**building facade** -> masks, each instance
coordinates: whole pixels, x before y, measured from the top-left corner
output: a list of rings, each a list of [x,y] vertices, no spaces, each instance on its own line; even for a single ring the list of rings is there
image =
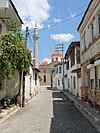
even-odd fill
[[[100,0],[91,0],[83,17],[79,25],[78,30],[80,34],[80,47],[81,63],[81,67],[82,85],[82,98],[89,101],[93,104],[100,106]]]
[[[32,98],[38,94],[40,90],[39,76],[39,72],[41,71],[39,71],[38,56],[38,38],[39,40],[38,33],[38,28],[36,24],[35,23],[34,33],[34,37],[33,35],[34,41],[34,57],[31,62],[30,65],[30,75],[25,76],[25,103],[26,103]]]
[[[66,62],[64,66],[64,75],[65,83],[64,81],[65,85],[65,89],[66,89],[72,93],[73,94],[77,96],[81,97],[81,74],[80,59],[80,42],[78,41],[74,42],[73,42],[69,45],[68,50],[67,49],[64,59],[65,57]]]
[[[55,65],[54,66],[55,69],[54,70],[52,76],[53,74],[53,88],[56,88],[58,90],[63,90],[63,66],[62,62],[60,62]]]
[[[30,75],[27,74],[25,77],[25,103],[29,103],[27,102],[34,97],[39,93],[40,89],[39,76],[39,71],[40,73],[39,69],[35,68],[32,62],[31,61],[30,70]]]
[[[51,86],[52,88],[53,81],[52,72],[54,69],[54,65],[58,63],[59,62],[61,62],[62,56],[63,55],[59,52],[57,51],[53,53],[51,57],[51,63],[45,62],[45,61],[40,64],[39,66],[40,74],[39,72],[40,81],[40,85],[43,86],[49,86],[50,87]]]

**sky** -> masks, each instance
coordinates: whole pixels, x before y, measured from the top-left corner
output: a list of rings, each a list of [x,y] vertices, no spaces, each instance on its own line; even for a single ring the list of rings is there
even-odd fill
[[[31,50],[33,56],[34,43],[33,40],[34,29],[35,23],[37,23],[39,30],[39,41],[38,45],[39,49],[38,50],[39,58],[39,62],[46,61],[50,62],[51,56],[52,54],[55,50],[55,46],[58,44],[64,44],[64,54],[72,41],[78,41],[80,38],[80,36],[78,32],[77,31],[78,26],[81,20],[88,5],[90,0],[12,0],[17,9],[19,14],[21,18],[24,23],[22,27],[22,32],[25,33],[25,27],[29,26],[29,32],[28,43],[27,45],[30,50]]]

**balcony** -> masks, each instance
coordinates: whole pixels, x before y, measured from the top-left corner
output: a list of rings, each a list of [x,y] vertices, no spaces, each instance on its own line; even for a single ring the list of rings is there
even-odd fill
[[[76,64],[78,65],[75,65],[71,67],[71,71],[72,73],[76,73],[81,71],[81,67],[80,64]]]

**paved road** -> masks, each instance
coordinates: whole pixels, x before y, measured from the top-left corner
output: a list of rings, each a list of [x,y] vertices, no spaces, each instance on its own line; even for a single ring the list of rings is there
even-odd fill
[[[26,107],[20,110],[3,123],[0,126],[0,133],[98,133],[97,131],[88,121],[73,105],[73,103],[72,103],[65,98],[60,92],[48,90],[42,90],[41,94]]]

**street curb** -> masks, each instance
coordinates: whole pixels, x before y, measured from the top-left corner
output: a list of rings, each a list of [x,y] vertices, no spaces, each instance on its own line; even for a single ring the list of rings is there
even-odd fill
[[[8,110],[4,110],[4,112],[1,112],[0,115],[0,124],[4,122],[6,120],[12,115],[16,113],[18,110],[22,109],[22,107],[16,106],[13,107]],[[41,94],[39,92],[37,95],[28,101],[29,102],[25,104],[25,107],[29,105],[27,104],[30,104],[34,99],[35,101],[36,97],[37,97]]]
[[[76,108],[86,117],[86,115],[96,124],[98,125],[96,126],[99,126],[100,129],[100,119],[99,119],[92,114],[94,113],[89,112],[86,108],[82,107],[79,103],[69,96],[67,95],[62,91],[60,92],[68,99],[72,102],[73,102]]]
[[[6,120],[12,115],[16,113],[21,107],[17,106],[15,106],[13,107],[8,110],[4,110],[4,112],[1,112],[0,115],[0,124],[4,122]]]

